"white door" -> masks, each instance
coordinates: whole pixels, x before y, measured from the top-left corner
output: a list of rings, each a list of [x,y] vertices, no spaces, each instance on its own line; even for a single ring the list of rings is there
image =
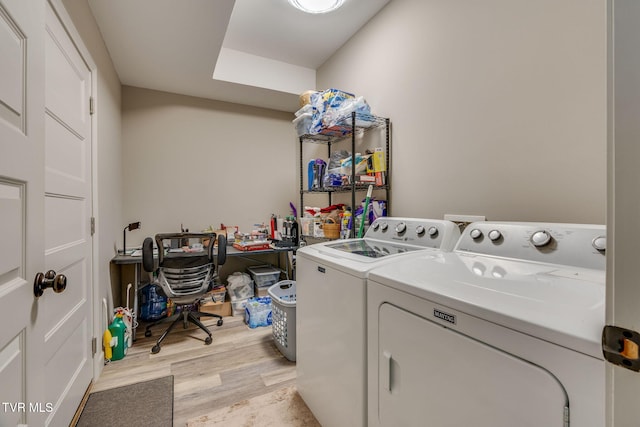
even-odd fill
[[[68,425],[91,379],[91,332],[90,313],[91,287],[90,186],[90,125],[87,115],[80,112],[80,107],[88,112],[88,72],[46,1],[0,0],[0,158],[0,312],[4,321],[0,333],[0,425]],[[40,298],[34,297],[34,280],[36,273],[54,270],[68,278],[67,290],[57,294],[48,288]],[[80,92],[86,100],[79,100]]]
[[[45,401],[53,403],[55,410],[50,416],[51,425],[67,425],[73,416],[92,378],[93,362],[91,339],[93,332],[91,306],[92,297],[91,176],[91,121],[90,116],[91,72],[51,6],[47,2],[45,45],[45,166],[44,222],[45,266],[67,277],[68,285],[65,291],[58,294],[47,290],[41,298],[38,324],[43,327],[45,340],[43,350]]]
[[[640,281],[638,267],[640,256],[640,226],[638,222],[640,215],[640,134],[640,52],[638,48],[640,44],[640,3],[636,0],[610,0],[610,11],[609,77],[610,89],[608,106],[610,126],[608,150],[608,197],[607,220],[608,235],[607,294],[607,323],[640,332]],[[609,400],[607,404],[608,426],[636,426],[640,424],[640,374],[612,365],[608,365],[607,378]]]
[[[0,0],[0,112],[0,310],[3,322],[0,333],[0,426],[11,426],[21,423],[43,425],[48,409],[43,390],[44,365],[42,352],[44,337],[36,325],[44,307],[33,296],[33,280],[36,273],[44,270],[44,137],[44,29],[42,25],[45,13],[44,2],[26,2],[22,0]]]

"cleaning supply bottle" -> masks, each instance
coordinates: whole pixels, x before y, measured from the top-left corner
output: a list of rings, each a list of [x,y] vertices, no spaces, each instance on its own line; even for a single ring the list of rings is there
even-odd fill
[[[349,237],[351,228],[352,228],[352,214],[350,208],[345,208],[344,212],[342,213],[341,224],[341,238],[345,239]]]
[[[115,316],[113,321],[109,327],[109,330],[115,342],[113,346],[112,352],[112,356],[111,360],[115,361],[122,359],[126,355],[127,349],[127,341],[125,337],[126,330],[126,326],[122,318],[122,314],[118,312]]]
[[[104,359],[109,360],[113,359],[112,344],[113,338],[109,329],[106,329],[103,334]]]
[[[105,360],[111,361],[112,357],[112,344],[113,338],[109,329],[109,318],[107,302],[104,297],[102,301],[103,303],[104,312],[105,318],[105,326],[104,324],[105,329],[103,335],[104,356]]]

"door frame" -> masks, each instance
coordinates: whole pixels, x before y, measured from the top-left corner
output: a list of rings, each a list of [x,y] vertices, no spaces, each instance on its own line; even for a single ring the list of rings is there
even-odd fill
[[[640,297],[640,290],[637,285],[637,259],[640,254],[637,245],[640,233],[637,223],[637,213],[640,208],[640,198],[636,184],[640,178],[640,149],[637,144],[640,132],[634,113],[640,108],[640,93],[637,76],[640,71],[640,57],[633,42],[640,36],[636,21],[640,14],[640,6],[633,0],[607,0],[607,123],[607,290],[606,299],[607,307],[606,324],[638,331],[640,327],[640,318],[636,303]],[[640,374],[607,362],[606,406],[607,416],[607,426],[624,425],[637,425],[637,420],[640,416],[640,408],[637,404],[637,397],[640,392]]]
[[[93,101],[93,112],[90,116],[91,126],[91,214],[97,224],[98,220],[98,190],[97,173],[98,161],[97,152],[98,148],[97,117],[98,113],[95,107],[98,103],[97,68],[96,64],[61,0],[46,0],[50,4],[64,28],[67,32],[91,74],[91,97]],[[91,240],[91,259],[92,267],[91,288],[92,302],[90,300],[92,328],[92,338],[96,340],[96,352],[93,356],[93,380],[97,380],[104,366],[104,360],[101,343],[102,332],[101,323],[102,315],[99,294],[99,271],[97,267],[99,262],[99,235],[97,226]]]

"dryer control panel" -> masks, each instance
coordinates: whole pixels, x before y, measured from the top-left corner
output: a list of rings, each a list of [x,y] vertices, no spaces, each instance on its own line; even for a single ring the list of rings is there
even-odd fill
[[[382,217],[375,220],[371,225],[363,238],[382,240],[430,248],[440,249],[448,251],[452,250],[460,236],[460,232],[458,226],[453,222],[446,220],[390,217]]]
[[[606,227],[602,225],[549,223],[505,222],[475,222],[467,226],[456,246],[455,250],[459,252],[496,256],[514,259],[572,266],[577,267],[604,270],[606,263],[605,251],[606,247]]]

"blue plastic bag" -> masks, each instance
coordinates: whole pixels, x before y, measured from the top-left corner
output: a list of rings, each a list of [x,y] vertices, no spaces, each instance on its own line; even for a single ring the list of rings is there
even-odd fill
[[[140,317],[142,320],[155,321],[167,316],[167,298],[160,294],[160,287],[154,284],[150,284],[142,289],[141,294],[140,313]]]

